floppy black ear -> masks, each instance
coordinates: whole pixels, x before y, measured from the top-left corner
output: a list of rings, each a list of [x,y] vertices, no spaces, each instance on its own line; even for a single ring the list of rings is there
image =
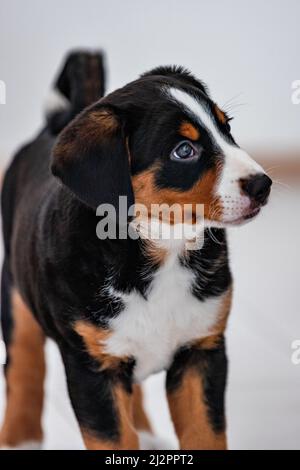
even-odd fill
[[[89,206],[95,209],[102,203],[110,203],[118,210],[119,196],[127,196],[128,207],[133,204],[134,200],[126,142],[126,138],[122,122],[114,110],[98,104],[85,110],[80,114],[62,131],[54,148],[52,158],[51,172],[62,181],[79,199]]]

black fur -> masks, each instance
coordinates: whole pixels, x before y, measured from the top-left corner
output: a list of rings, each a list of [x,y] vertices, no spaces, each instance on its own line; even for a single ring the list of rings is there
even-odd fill
[[[184,70],[172,68],[158,68],[89,107],[75,117],[84,108],[101,97],[104,91],[102,56],[78,53],[70,56],[57,82],[57,87],[70,102],[70,109],[49,115],[47,125],[37,138],[16,155],[5,175],[2,196],[2,211],[5,253],[4,274],[2,280],[2,326],[7,344],[11,334],[11,318],[9,302],[9,292],[12,286],[19,291],[47,335],[58,342],[65,365],[71,399],[80,423],[105,438],[118,439],[118,418],[114,409],[111,388],[117,380],[130,392],[134,358],[129,358],[118,371],[98,373],[94,360],[84,351],[82,340],[73,330],[76,320],[88,320],[95,325],[106,328],[110,318],[119,315],[124,307],[122,303],[101,290],[109,277],[116,289],[125,292],[136,290],[146,298],[157,264],[146,259],[143,240],[99,240],[96,235],[97,218],[94,209],[101,202],[117,204],[118,196],[124,194],[133,202],[131,177],[159,162],[161,166],[156,175],[156,184],[161,188],[174,188],[184,191],[192,186],[220,158],[209,135],[202,129],[205,158],[183,169],[179,163],[170,161],[169,154],[182,138],[178,133],[178,123],[186,116],[160,91],[163,84],[175,85],[196,95],[213,111],[213,106],[205,86]],[[193,293],[202,300],[224,292],[231,283],[225,233],[220,229],[213,232],[221,243],[215,243],[206,231],[204,244],[205,262],[196,250],[183,262],[197,274]],[[225,353],[221,347],[215,352],[192,352],[197,363],[205,360],[208,368],[200,370],[204,378],[206,396],[215,430],[222,427],[223,403],[222,398],[226,369]],[[91,113],[100,113],[104,111],[112,114],[116,122],[109,141],[95,133],[78,134],[80,126],[91,119]],[[183,373],[184,359],[191,352],[181,352],[168,374],[168,387],[174,387]],[[91,93],[87,92],[86,82],[92,68],[94,81]],[[209,264],[211,273],[208,278],[202,275],[203,262]],[[130,166],[126,146],[126,138],[130,149]]]
[[[55,87],[68,101],[70,106],[65,110],[59,111],[52,113],[47,116],[47,124],[52,133],[56,135],[84,108],[103,96],[105,91],[105,83],[104,60],[103,53],[97,52],[91,53],[83,51],[75,51],[69,54],[60,73],[55,83]]]
[[[179,83],[185,82],[194,87],[200,90],[208,96],[209,94],[207,86],[201,81],[193,76],[193,74],[187,69],[181,66],[173,65],[168,66],[160,66],[153,69],[141,75],[141,77],[146,77],[150,76],[151,77],[155,76],[162,77],[170,77],[178,79]]]
[[[125,364],[119,370],[117,375],[109,371],[99,371],[99,363],[92,364],[91,360],[77,350],[73,350],[62,348],[61,351],[66,372],[67,382],[70,398],[77,418],[81,428],[93,436],[103,440],[117,441],[120,437],[120,428],[118,411],[115,404],[113,393],[113,389],[117,381],[121,383],[127,393],[131,393],[131,382],[132,370],[134,363],[131,361]]]
[[[78,116],[65,130],[58,141],[51,167],[53,174],[60,179],[66,186],[72,190],[77,197],[95,210],[101,203],[107,203],[117,207],[119,196],[127,196],[129,207],[134,203],[134,199],[124,132],[122,125],[116,113],[101,106],[94,106],[91,111],[90,107]],[[111,119],[116,128],[108,130],[109,136],[103,135],[99,132],[101,124],[102,112],[106,119]],[[81,129],[85,129],[85,125],[87,129],[82,136]],[[98,131],[99,137],[95,138],[94,133]],[[95,123],[90,117],[92,111]],[[68,145],[71,150],[67,151]],[[99,124],[97,119],[99,115]]]

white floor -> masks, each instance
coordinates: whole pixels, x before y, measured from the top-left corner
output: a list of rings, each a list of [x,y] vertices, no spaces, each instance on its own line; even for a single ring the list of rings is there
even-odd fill
[[[271,202],[257,220],[241,228],[232,229],[230,236],[232,266],[235,279],[234,305],[227,334],[230,369],[227,397],[229,443],[230,449],[300,449],[300,365],[294,365],[291,360],[292,351],[291,344],[293,340],[300,339],[300,312],[299,277],[300,255],[299,245],[300,235],[299,207],[300,203],[300,191],[275,188]],[[51,343],[47,344],[48,367],[44,421],[46,433],[45,449],[75,449],[82,448],[81,438],[67,398],[62,366],[55,345]],[[163,390],[164,375],[160,374],[150,378],[145,385],[147,405],[155,430],[176,447],[176,440],[168,413]],[[0,419],[3,412],[3,379],[0,373]]]

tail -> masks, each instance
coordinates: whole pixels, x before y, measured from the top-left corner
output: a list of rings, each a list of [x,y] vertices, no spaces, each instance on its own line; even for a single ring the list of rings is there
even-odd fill
[[[105,80],[104,57],[102,52],[73,51],[67,57],[63,67],[56,81],[50,96],[46,104],[46,115],[48,127],[53,134],[57,134],[83,109],[104,96],[105,88]]]

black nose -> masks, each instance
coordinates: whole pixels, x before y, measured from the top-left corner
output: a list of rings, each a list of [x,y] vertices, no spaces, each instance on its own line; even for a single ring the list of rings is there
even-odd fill
[[[242,181],[242,188],[245,193],[252,199],[261,204],[265,203],[270,193],[270,189],[272,184],[272,180],[268,176],[264,174],[258,174],[251,177]]]

